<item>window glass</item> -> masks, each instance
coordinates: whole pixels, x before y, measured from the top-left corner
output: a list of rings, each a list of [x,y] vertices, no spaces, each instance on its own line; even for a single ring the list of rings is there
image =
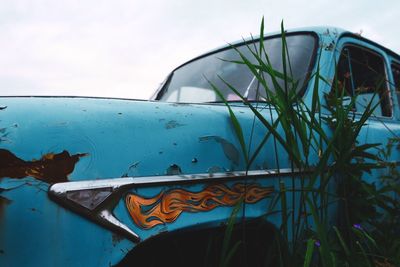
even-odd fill
[[[263,100],[265,89],[260,87],[258,81],[248,67],[242,64],[231,63],[234,61],[242,61],[236,49],[230,48],[206,56],[195,60],[186,64],[174,71],[170,77],[169,81],[165,84],[158,97],[159,100],[170,102],[185,102],[196,103],[221,101],[214,91],[210,83],[216,86],[227,101],[237,101],[241,99],[223,82],[225,81],[241,93],[240,94],[250,100]],[[297,93],[302,93],[301,90],[306,82],[309,74],[316,45],[316,38],[310,34],[297,34],[287,36],[287,56],[290,63],[291,69],[289,76],[295,81],[295,89]],[[282,73],[284,64],[282,62],[282,41],[280,36],[264,40],[265,51],[268,55],[272,68],[276,71]],[[242,45],[235,48],[240,52],[253,64],[259,65],[257,61],[246,45]],[[274,85],[268,75],[264,75],[268,88],[274,92]],[[256,42],[249,44],[254,53],[258,48],[258,44]],[[278,79],[278,83],[281,88],[284,84],[283,79]]]
[[[352,96],[357,96],[356,107],[355,106],[357,112],[363,112],[368,104],[372,101],[373,105],[380,102],[379,107],[375,110],[374,115],[392,117],[392,109],[385,71],[385,68],[383,60],[380,56],[369,50],[354,46],[348,46],[343,49],[337,67],[337,83],[340,90],[345,90],[345,95]]]

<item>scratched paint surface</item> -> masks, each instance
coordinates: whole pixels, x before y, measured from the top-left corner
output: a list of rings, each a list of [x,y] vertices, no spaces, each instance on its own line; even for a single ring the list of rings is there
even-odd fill
[[[0,106],[7,106],[0,114],[0,128],[5,128],[0,133],[0,153],[5,156],[0,159],[0,194],[1,198],[0,241],[0,250],[5,250],[0,256],[0,266],[10,262],[18,266],[59,266],[106,266],[117,263],[135,244],[125,239],[116,242],[111,232],[89,221],[49,200],[47,195],[48,185],[56,181],[70,181],[113,178],[127,176],[161,175],[182,173],[186,174],[207,172],[212,166],[217,166],[222,170],[243,169],[243,160],[239,158],[239,164],[235,164],[232,159],[236,160],[234,151],[240,147],[236,139],[224,106],[186,105],[119,100],[71,98],[0,98]],[[121,220],[131,226],[129,214],[126,210],[117,214]],[[220,138],[205,141],[198,140],[205,136],[215,136]],[[4,165],[14,166],[18,173],[10,173]],[[53,167],[64,172],[51,176]],[[58,160],[69,163],[58,169]],[[256,131],[260,137],[264,131],[259,125]],[[249,116],[249,112],[241,113],[242,117]],[[79,244],[87,244],[81,250]],[[24,226],[15,230],[16,225]],[[264,164],[262,159],[257,165]],[[32,248],[39,252],[33,253]],[[181,218],[186,219],[184,213]]]
[[[257,184],[250,184],[246,185],[242,183],[237,183],[230,188],[223,184],[212,185],[208,186],[203,190],[199,192],[192,192],[182,189],[173,189],[159,194],[153,198],[144,198],[135,194],[128,194],[126,198],[126,204],[130,214],[135,223],[141,228],[148,229],[160,224],[170,223],[175,221],[184,212],[204,212],[212,210],[220,206],[233,206],[239,203],[243,199],[244,203],[250,204],[255,203],[268,196],[273,191],[273,187],[268,187],[264,188]]]
[[[118,238],[109,231],[85,219],[49,200],[47,194],[49,183],[37,177],[49,177],[49,180],[59,179],[71,181],[112,178],[127,176],[144,176],[182,173],[186,174],[241,170],[245,169],[240,147],[225,106],[221,104],[204,105],[176,104],[124,100],[78,98],[36,98],[24,97],[18,98],[0,97],[0,149],[11,152],[8,156],[25,166],[23,175],[4,174],[0,181],[0,266],[108,266],[118,263],[135,244],[127,240]],[[114,215],[145,239],[165,231],[170,231],[212,223],[219,224],[231,215],[231,207],[221,206],[206,212],[182,212],[174,222],[157,225],[149,229],[142,229],[134,223],[122,198],[114,210]],[[242,127],[245,140],[251,139],[250,154],[264,137],[267,129],[257,123],[253,127],[254,115],[245,107],[235,103],[233,109]],[[50,158],[65,151],[63,156],[73,163],[73,167],[66,168],[63,175],[52,178],[43,174],[39,176],[28,170],[35,166],[35,160],[47,164]],[[327,78],[333,77],[334,69],[330,64],[335,61],[330,45],[339,35],[330,33],[321,34],[321,47],[319,59],[322,67],[320,75]],[[273,143],[267,143],[250,169],[276,168],[275,154],[280,155],[280,167],[285,167],[284,163],[288,161],[283,149],[278,146],[275,152]],[[167,192],[172,188],[164,187],[141,188],[131,192],[147,199],[152,198],[162,192]],[[266,213],[267,200],[263,199],[246,209],[246,216],[261,216]],[[383,127],[370,123],[368,137],[374,142],[379,142],[388,137],[387,131],[378,130]],[[187,192],[199,192],[207,187],[203,184],[184,187]],[[260,182],[263,187],[279,186],[277,179],[272,179]],[[281,215],[277,213],[268,217],[279,226]],[[319,89],[322,97],[331,88],[323,83]],[[305,103],[311,103],[312,96],[309,92],[305,94]],[[394,128],[391,121],[385,121],[387,125]],[[400,114],[396,110],[395,118],[400,119]],[[361,137],[368,141],[364,130]],[[286,182],[290,177],[285,177],[280,180]],[[89,156],[78,156],[85,152]],[[397,125],[394,131],[400,133]]]

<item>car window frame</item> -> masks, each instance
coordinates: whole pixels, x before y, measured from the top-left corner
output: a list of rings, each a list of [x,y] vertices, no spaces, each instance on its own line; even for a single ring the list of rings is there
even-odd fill
[[[170,81],[175,71],[184,66],[204,57],[230,49],[245,45],[251,45],[260,41],[260,37],[254,38],[252,38],[236,42],[223,47],[212,50],[206,53],[196,57],[180,65],[171,71],[152,96],[149,100],[159,101]],[[314,68],[317,63],[318,54],[321,40],[319,35],[313,31],[297,31],[285,33],[285,37],[296,35],[309,35],[313,37],[315,41],[313,50],[307,72],[308,73],[304,80],[302,87],[298,93],[303,97],[305,97],[311,80],[312,72]],[[269,39],[276,38],[281,38],[282,34],[276,34],[264,36],[263,40],[265,41]],[[210,102],[206,102],[204,103],[196,103],[199,104],[210,104]],[[180,102],[176,103],[182,103],[189,104],[191,103]]]
[[[400,58],[395,58],[391,56],[389,58],[390,73],[389,71],[390,78],[390,82],[389,84],[393,93],[392,95],[393,101],[393,105],[395,110],[396,116],[395,115],[396,120],[400,121],[400,95],[399,96],[396,92],[396,86],[394,77],[392,71],[393,68],[392,67],[393,65],[397,65],[399,68],[400,70]],[[400,89],[400,83],[399,85],[398,84],[399,88]],[[400,93],[400,91],[399,89],[399,95]]]
[[[384,65],[386,87],[389,92],[389,98],[391,109],[391,116],[377,115],[372,115],[369,119],[388,120],[392,120],[396,119],[398,114],[395,103],[393,98],[394,94],[393,89],[395,89],[391,85],[393,82],[393,78],[391,73],[392,69],[388,59],[388,54],[379,46],[361,39],[356,38],[356,36],[350,35],[345,35],[339,38],[334,59],[335,65],[335,71],[337,66],[336,65],[339,61],[339,59],[344,48],[351,46],[363,49],[376,55],[380,57]],[[362,115],[362,112],[355,110],[354,114],[358,115]]]

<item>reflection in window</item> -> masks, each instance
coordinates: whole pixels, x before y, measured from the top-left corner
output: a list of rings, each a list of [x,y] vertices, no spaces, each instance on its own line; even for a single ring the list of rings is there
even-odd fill
[[[182,102],[197,103],[222,101],[215,93],[210,83],[216,86],[224,97],[229,101],[236,101],[241,99],[223,82],[227,82],[249,100],[262,100],[265,96],[265,89],[260,87],[259,83],[249,68],[243,64],[232,63],[232,61],[242,61],[237,51],[233,48],[229,48],[224,50],[199,58],[182,66],[174,71],[170,79],[164,86],[158,97],[159,100],[170,102]],[[287,48],[288,52],[287,56],[290,60],[291,70],[290,76],[298,85],[295,89],[297,93],[301,94],[308,77],[313,61],[313,57],[316,45],[316,38],[310,34],[297,34],[287,36]],[[280,37],[265,39],[264,46],[265,51],[268,55],[273,70],[283,73],[282,50],[282,41]],[[259,65],[258,61],[246,45],[241,45],[235,48],[240,51],[252,64]],[[273,91],[274,85],[271,79],[265,74],[266,83],[269,89]],[[255,51],[258,51],[258,45],[256,41],[255,43],[248,43],[249,47]],[[284,80],[278,78],[278,84],[284,87]]]

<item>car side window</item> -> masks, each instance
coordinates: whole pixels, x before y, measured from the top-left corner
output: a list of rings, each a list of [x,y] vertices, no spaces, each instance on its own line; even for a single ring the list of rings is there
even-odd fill
[[[392,71],[394,82],[395,90],[397,98],[400,107],[400,64],[394,63],[392,65]]]
[[[373,115],[391,117],[392,115],[392,107],[390,97],[390,92],[388,88],[384,62],[382,57],[370,50],[352,45],[348,45],[342,50],[337,67],[337,85],[340,90],[344,90],[344,96],[357,96],[356,106],[355,108],[357,112],[363,112],[368,104],[372,101],[372,105],[380,103]]]

